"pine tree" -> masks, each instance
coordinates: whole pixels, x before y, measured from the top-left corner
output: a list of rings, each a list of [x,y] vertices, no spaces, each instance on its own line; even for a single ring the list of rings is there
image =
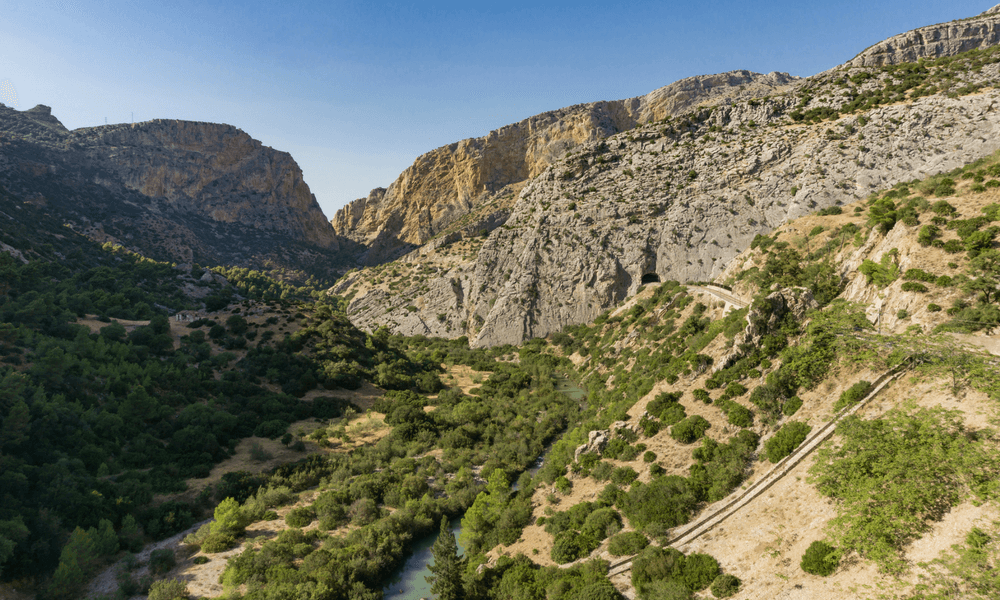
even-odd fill
[[[428,583],[432,583],[431,592],[440,600],[460,600],[465,597],[462,579],[465,563],[464,557],[459,557],[457,543],[454,535],[451,531],[446,517],[442,516],[441,527],[439,536],[431,548],[434,561],[433,565],[427,565],[433,575],[425,577]]]

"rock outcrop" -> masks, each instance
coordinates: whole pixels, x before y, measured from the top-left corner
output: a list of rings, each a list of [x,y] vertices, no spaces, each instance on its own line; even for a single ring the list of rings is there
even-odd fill
[[[890,65],[913,62],[923,59],[930,59],[954,55],[978,48],[984,48],[996,45],[1000,40],[1000,4],[971,19],[965,19],[919,28],[893,37],[873,45],[840,67],[864,67]]]
[[[117,242],[148,255],[171,260],[259,267],[268,264],[294,269],[317,267],[316,262],[334,263],[340,242],[302,178],[301,170],[289,154],[269,148],[237,128],[227,125],[171,120],[157,120],[133,124],[101,126],[68,131],[45,105],[22,112],[0,106],[0,185],[27,201],[42,202],[61,213],[67,224],[97,240]]]
[[[746,316],[746,327],[734,337],[731,351],[721,358],[713,368],[713,373],[727,368],[754,350],[759,348],[765,335],[780,328],[786,316],[790,314],[797,322],[801,322],[808,310],[819,306],[810,290],[798,286],[775,291],[768,295],[763,303],[756,302],[751,305]]]
[[[451,224],[491,201],[500,201],[499,209],[510,206],[521,186],[577,147],[633,128],[638,124],[679,114],[709,100],[721,101],[763,96],[798,79],[783,73],[759,74],[746,71],[687,78],[640,97],[623,100],[583,104],[541,114],[491,132],[483,137],[464,140],[432,151],[420,157],[386,189],[380,188],[342,208],[331,221],[338,234],[364,245],[367,249],[359,258],[361,264],[372,265],[394,259],[428,241]]]

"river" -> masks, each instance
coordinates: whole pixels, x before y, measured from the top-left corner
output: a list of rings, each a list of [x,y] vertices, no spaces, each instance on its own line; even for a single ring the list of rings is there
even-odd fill
[[[413,553],[407,560],[394,577],[383,589],[384,599],[389,600],[419,600],[432,597],[430,589],[432,584],[427,583],[425,577],[432,575],[427,566],[433,562],[431,549],[439,534],[435,531],[415,541],[413,545]],[[556,390],[577,401],[583,401],[588,393],[568,377],[556,376]],[[528,470],[532,476],[540,469],[551,446],[548,446]],[[451,531],[457,538],[461,530],[461,518],[457,517],[450,522]],[[516,480],[512,488],[515,492],[518,486]],[[459,554],[465,551],[459,543]]]

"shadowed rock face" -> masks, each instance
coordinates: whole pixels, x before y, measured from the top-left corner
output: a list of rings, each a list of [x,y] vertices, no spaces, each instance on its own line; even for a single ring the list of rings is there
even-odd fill
[[[503,223],[491,231],[474,257],[405,290],[375,290],[354,295],[347,312],[358,327],[371,329],[384,324],[397,333],[469,337],[474,346],[494,346],[546,335],[567,325],[586,322],[637,291],[644,279],[703,281],[715,276],[760,233],[825,207],[855,201],[894,184],[954,169],[1000,149],[1000,91],[975,92],[1000,78],[1000,64],[992,56],[977,67],[950,71],[956,90],[963,86],[974,91],[913,97],[838,116],[838,110],[863,94],[898,84],[894,72],[861,66],[827,72],[793,83],[766,99],[717,94],[711,102],[687,103],[682,117],[648,124],[642,107],[653,106],[647,98],[619,103],[624,114],[639,116],[633,129],[583,142],[523,183]],[[685,88],[697,89],[711,78],[680,81],[668,97],[680,102]],[[810,124],[802,113],[831,110],[833,117]],[[972,27],[991,27],[995,12],[962,24]],[[404,263],[418,263],[431,243],[404,257]],[[729,73],[708,88],[734,90]],[[342,283],[338,291],[347,294],[363,272]],[[405,203],[399,204],[393,223],[405,223]],[[354,222],[358,231],[368,217],[367,205]],[[384,208],[392,187],[372,202]],[[941,52],[957,52],[963,45],[953,43]]]
[[[746,71],[687,78],[641,97],[624,100],[583,104],[541,114],[491,132],[487,136],[464,140],[432,151],[420,157],[387,188],[375,189],[368,197],[356,200],[339,211],[331,221],[337,233],[366,246],[368,250],[358,258],[361,264],[372,265],[391,260],[424,243],[479,207],[506,194],[509,201],[501,204],[508,208],[521,185],[538,175],[568,152],[580,146],[633,128],[637,124],[678,114],[707,100],[761,96],[798,79],[783,73],[759,74]]]
[[[43,202],[60,211],[71,225],[96,239],[115,241],[150,255],[182,261],[195,258],[204,262],[260,266],[270,257],[275,263],[296,268],[294,253],[301,253],[307,247],[325,255],[339,250],[340,243],[302,177],[301,171],[290,155],[265,146],[237,128],[228,125],[170,120],[66,130],[44,105],[22,112],[0,106],[0,182],[12,193],[35,202]]]

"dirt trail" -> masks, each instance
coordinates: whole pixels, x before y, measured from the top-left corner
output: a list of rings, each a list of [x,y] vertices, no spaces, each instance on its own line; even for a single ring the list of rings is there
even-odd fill
[[[747,307],[751,302],[743,300],[734,295],[731,291],[712,285],[687,285],[686,287],[691,290],[696,290],[713,296],[733,306],[737,309],[741,309]]]

